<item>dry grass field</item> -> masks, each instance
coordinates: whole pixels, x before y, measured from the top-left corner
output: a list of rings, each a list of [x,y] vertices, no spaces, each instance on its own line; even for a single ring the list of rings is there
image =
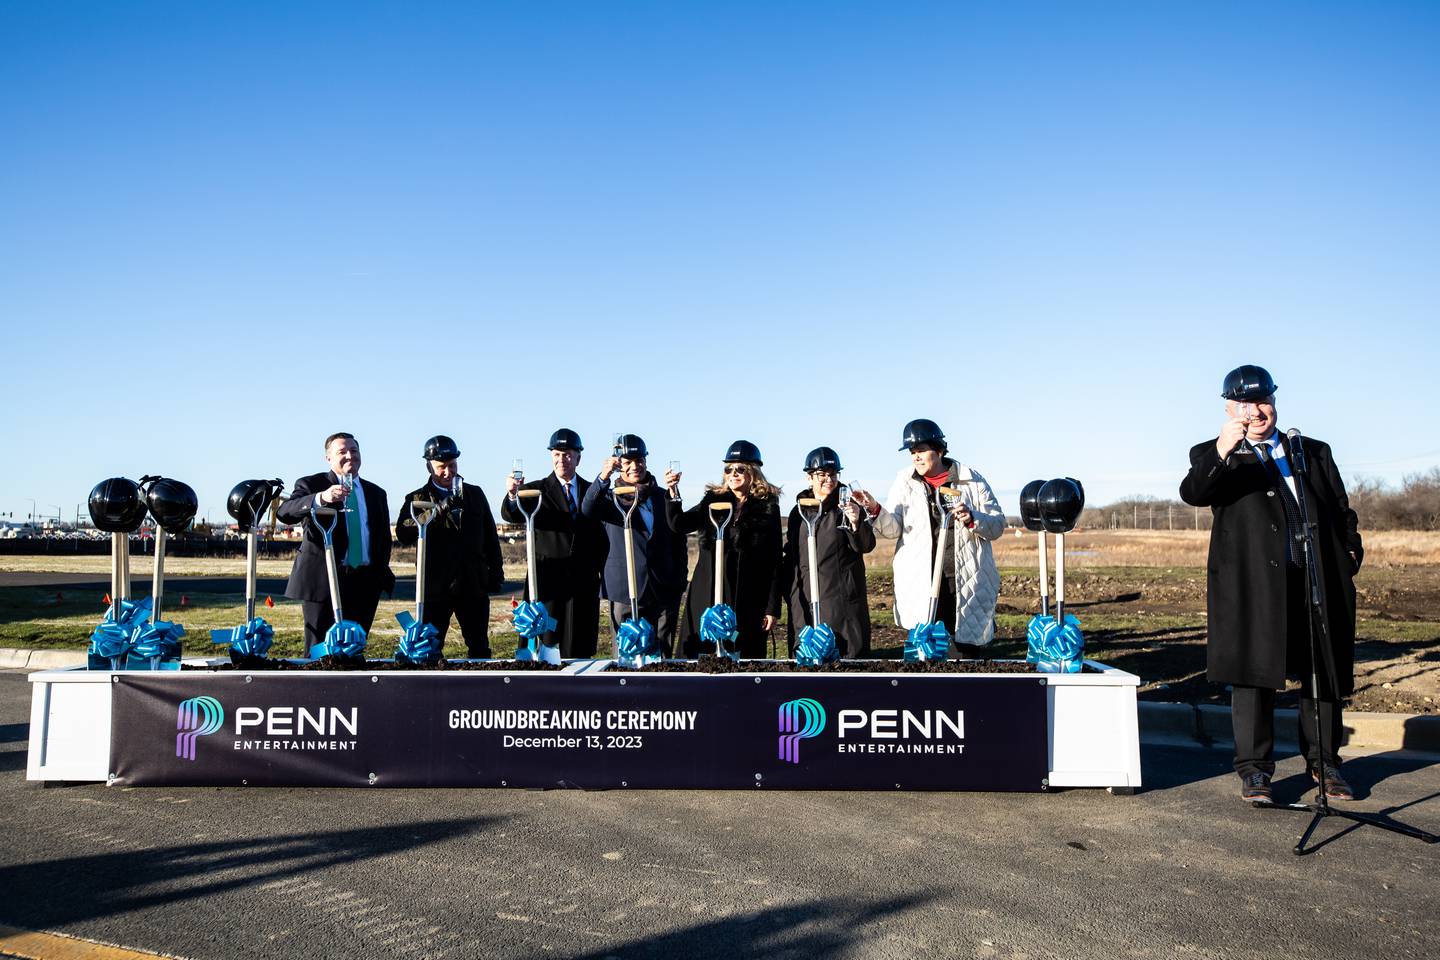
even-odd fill
[[[1146,681],[1140,694],[1147,699],[1221,703],[1226,692],[1204,678],[1206,531],[1079,531],[1067,536],[1067,608],[1080,618],[1087,640],[1087,656],[1127,669]],[[1378,533],[1367,535],[1367,559],[1357,582],[1359,614],[1354,707],[1365,710],[1440,713],[1440,533]],[[99,591],[69,587],[0,586],[0,646],[82,648],[103,610]],[[1025,626],[1037,607],[1036,535],[1011,533],[994,544],[1002,585],[993,657],[1023,657]],[[236,625],[243,617],[243,598],[228,586],[225,592],[188,589],[182,599],[168,593],[167,617],[186,625],[186,656],[215,655],[207,631]],[[899,656],[904,633],[893,625],[891,605],[893,541],[882,540],[867,559],[875,654]],[[492,599],[491,644],[496,655],[507,655],[517,643],[510,625],[510,605],[524,581],[523,548],[506,545],[507,592]],[[0,557],[0,572],[92,574],[98,583],[109,576],[108,557]],[[275,606],[261,611],[276,629],[275,656],[298,655],[302,629],[298,604],[276,597]],[[176,577],[222,577],[232,584],[243,572],[243,561],[170,558],[166,573]],[[370,655],[389,656],[401,634],[393,614],[411,605],[403,600],[383,600],[371,633]],[[148,593],[150,557],[132,558],[132,577],[138,594]],[[413,551],[397,551],[391,566],[402,581],[415,575]],[[289,574],[288,559],[261,561],[261,577],[282,578]],[[447,656],[465,655],[456,627],[444,648]],[[600,654],[610,654],[613,633],[602,617]],[[777,654],[785,656],[784,627],[777,631]]]

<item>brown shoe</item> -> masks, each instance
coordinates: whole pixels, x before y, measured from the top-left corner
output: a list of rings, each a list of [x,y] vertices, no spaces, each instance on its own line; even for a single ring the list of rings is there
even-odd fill
[[[1325,794],[1326,798],[1331,800],[1348,801],[1356,800],[1353,789],[1341,774],[1338,767],[1328,763],[1324,764]],[[1319,785],[1320,781],[1320,771],[1314,766],[1310,766],[1312,781]]]

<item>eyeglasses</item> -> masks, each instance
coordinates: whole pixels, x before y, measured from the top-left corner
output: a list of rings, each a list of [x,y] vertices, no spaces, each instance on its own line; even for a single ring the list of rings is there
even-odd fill
[[[725,475],[749,475],[749,468],[742,465],[730,465],[725,467],[723,471]]]
[[[810,476],[815,479],[823,479],[834,480],[838,479],[838,472],[831,469],[822,469],[810,471]]]

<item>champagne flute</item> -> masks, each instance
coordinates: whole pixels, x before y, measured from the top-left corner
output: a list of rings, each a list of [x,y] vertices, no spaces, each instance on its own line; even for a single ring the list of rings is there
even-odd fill
[[[524,478],[523,459],[517,459],[512,460],[511,476],[516,480],[517,484],[524,484]]]
[[[1232,452],[1244,456],[1253,454],[1253,447],[1248,439],[1249,424],[1255,419],[1255,404],[1248,402],[1237,403],[1237,417],[1246,425],[1246,433],[1241,439]]]
[[[837,504],[841,515],[840,528],[847,530],[855,529],[849,525],[849,519],[845,511],[851,499],[851,491],[849,486],[843,483],[838,485],[837,490]]]
[[[338,512],[350,512],[352,508],[350,504],[355,485],[355,476],[351,473],[342,473],[339,479],[345,491],[344,498]]]
[[[677,475],[681,474],[681,462],[678,460],[670,460],[668,463],[668,471]],[[677,501],[681,499],[678,484],[671,492],[671,499]]]

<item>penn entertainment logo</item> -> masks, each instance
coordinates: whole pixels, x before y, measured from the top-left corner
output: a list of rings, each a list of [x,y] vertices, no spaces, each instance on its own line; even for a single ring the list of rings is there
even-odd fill
[[[212,697],[200,696],[179,702],[177,716],[176,757],[192,761],[196,759],[196,743],[199,737],[213,734],[222,728],[225,716],[224,709],[220,702]]]
[[[824,707],[817,701],[806,697],[781,703],[778,711],[779,747],[779,760],[799,764],[799,740],[813,738],[823,731],[826,723],[826,713]]]

